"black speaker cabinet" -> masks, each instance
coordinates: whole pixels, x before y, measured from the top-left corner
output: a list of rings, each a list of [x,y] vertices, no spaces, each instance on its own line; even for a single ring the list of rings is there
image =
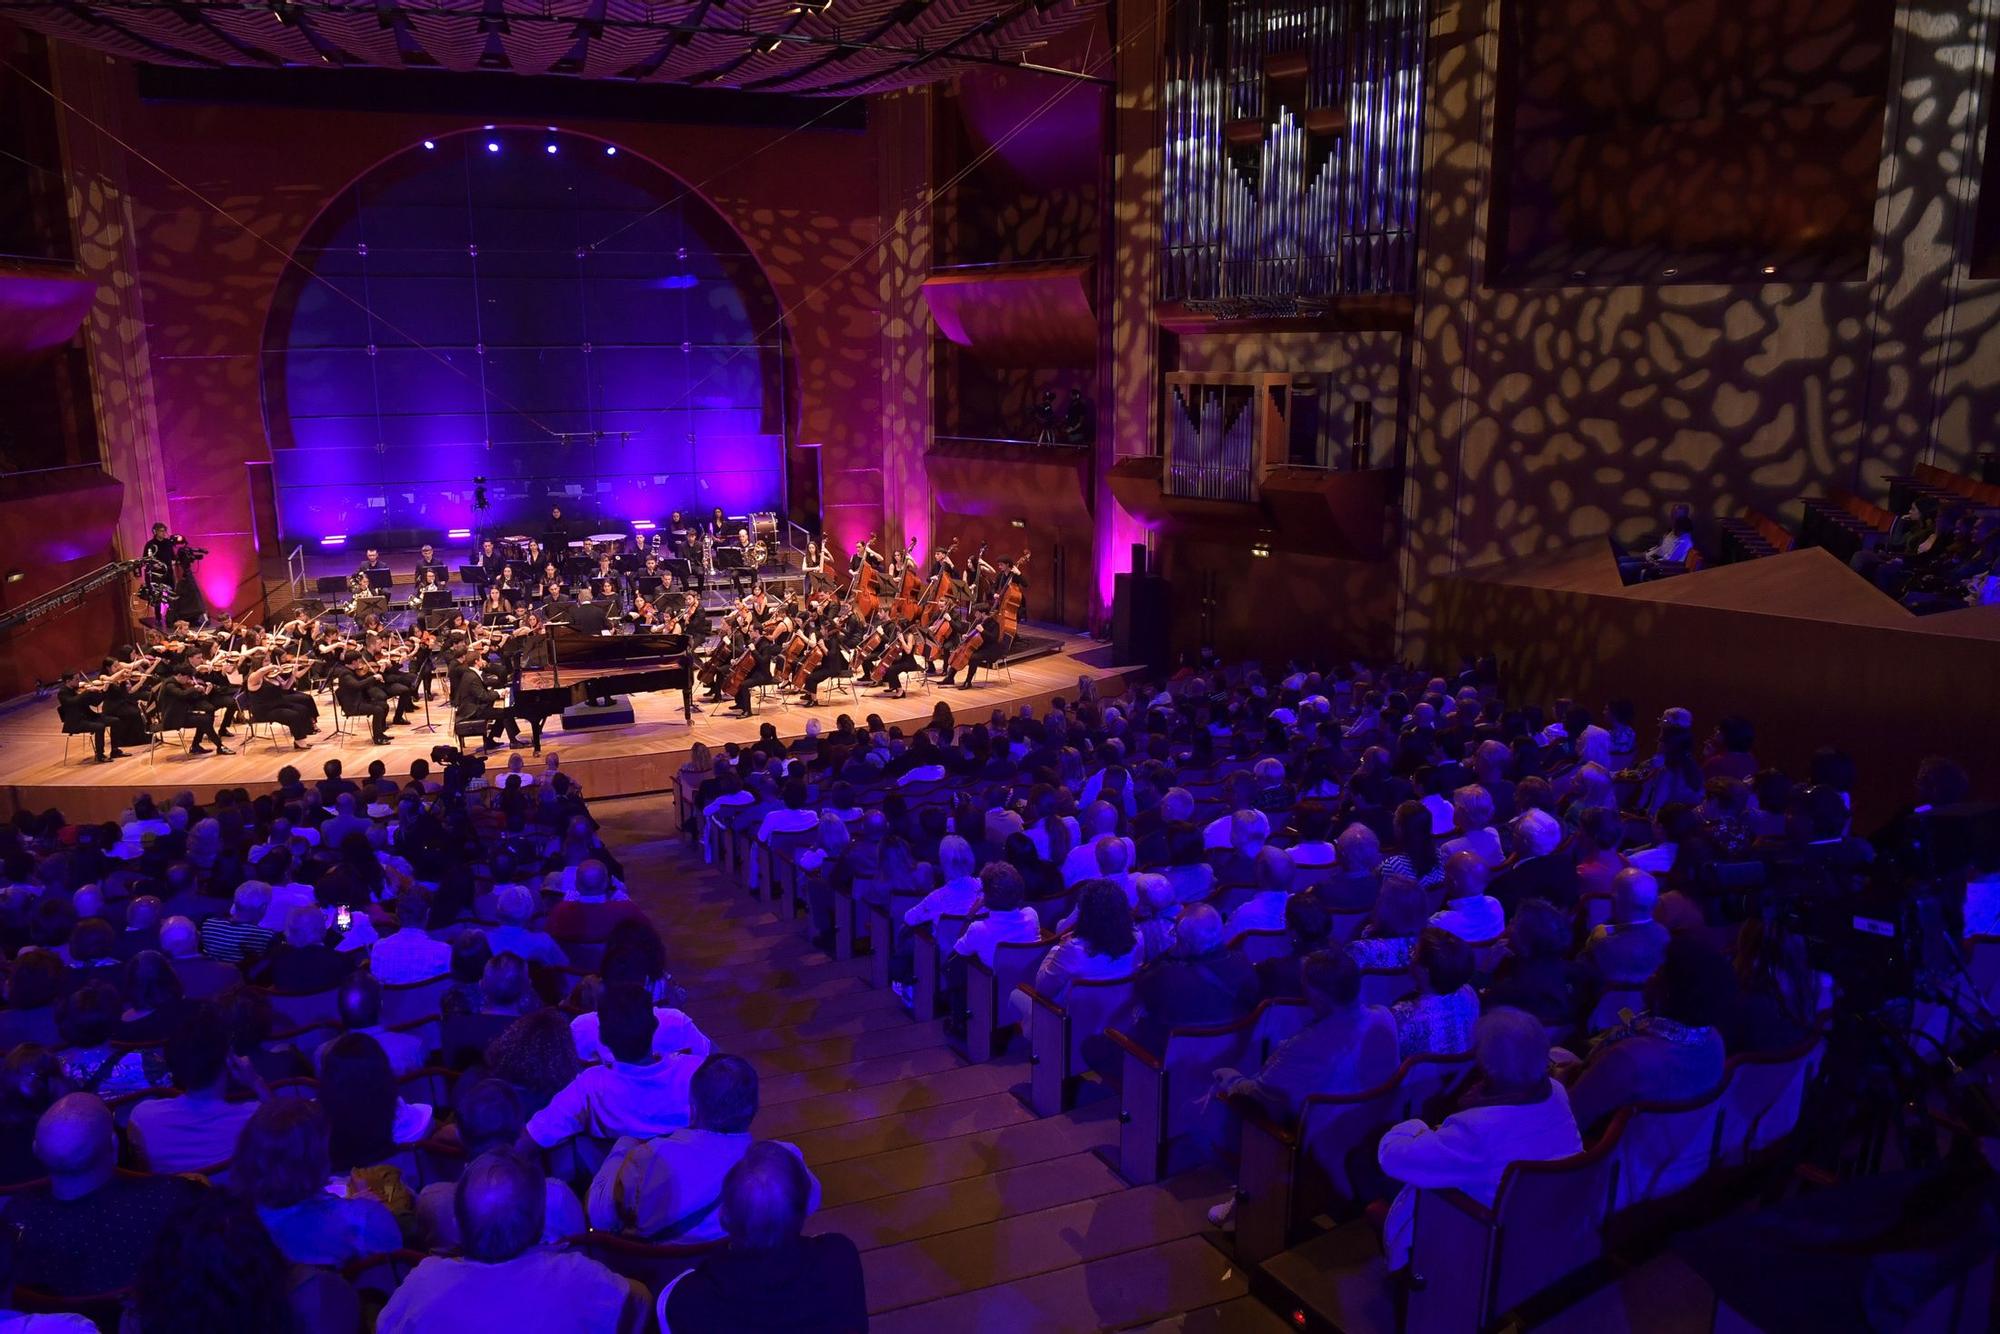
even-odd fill
[[[1115,575],[1112,633],[1115,660],[1120,665],[1143,664],[1157,671],[1165,671],[1169,665],[1169,626],[1171,585],[1159,575],[1121,573]]]

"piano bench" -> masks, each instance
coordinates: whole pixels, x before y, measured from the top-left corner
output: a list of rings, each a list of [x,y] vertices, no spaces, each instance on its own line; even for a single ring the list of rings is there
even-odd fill
[[[487,732],[488,724],[485,720],[454,719],[452,726],[453,735],[462,743],[469,736],[483,740]]]

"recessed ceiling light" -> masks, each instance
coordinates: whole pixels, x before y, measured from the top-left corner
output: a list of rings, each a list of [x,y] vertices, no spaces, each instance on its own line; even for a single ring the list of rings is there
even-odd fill
[[[500,151],[500,144],[496,141],[488,141],[486,147],[488,152],[496,154]]]
[[[428,150],[434,150],[436,145],[433,140],[427,139],[422,142],[422,147]]]

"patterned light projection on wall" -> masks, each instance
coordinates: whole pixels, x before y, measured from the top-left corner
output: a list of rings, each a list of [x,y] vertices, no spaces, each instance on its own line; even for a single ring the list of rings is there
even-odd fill
[[[791,411],[781,311],[763,274],[737,234],[690,188],[641,157],[585,136],[503,127],[422,141],[356,180],[317,219],[277,292],[264,335],[263,388],[284,538],[296,542],[339,532],[398,544],[467,526],[529,531],[554,502],[577,520],[617,521],[720,506],[730,514],[783,507],[784,454]]]
[[[1228,0],[1227,5],[1179,5],[1165,56],[1164,137],[1163,297],[1245,313],[1287,313],[1327,296],[1406,293],[1412,290],[1420,164],[1426,0]]]

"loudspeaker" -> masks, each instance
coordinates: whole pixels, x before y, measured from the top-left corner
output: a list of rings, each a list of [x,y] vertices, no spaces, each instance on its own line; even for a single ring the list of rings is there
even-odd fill
[[[1114,600],[1112,618],[1112,636],[1115,662],[1120,665],[1143,664],[1156,671],[1165,671],[1168,666],[1170,636],[1169,627],[1171,584],[1161,576],[1138,573],[1121,573],[1114,576]],[[1143,564],[1143,554],[1137,558]]]

